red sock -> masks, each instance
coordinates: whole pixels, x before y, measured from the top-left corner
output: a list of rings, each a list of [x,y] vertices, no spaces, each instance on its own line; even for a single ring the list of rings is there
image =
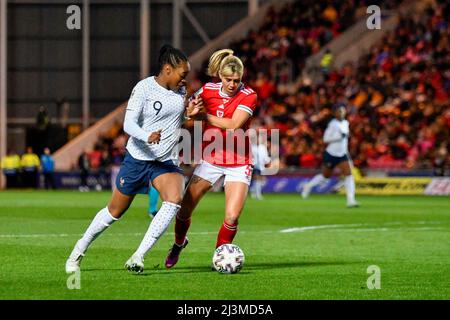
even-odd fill
[[[186,237],[186,235],[191,223],[191,218],[184,220],[180,219],[177,215],[176,217],[175,232],[175,243],[180,246],[183,245]]]
[[[230,225],[228,224],[224,221],[221,227],[217,238],[216,247],[217,248],[223,244],[232,243],[233,240],[237,232],[237,223]]]

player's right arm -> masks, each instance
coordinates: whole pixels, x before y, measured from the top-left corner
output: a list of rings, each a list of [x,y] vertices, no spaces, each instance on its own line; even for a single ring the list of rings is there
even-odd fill
[[[337,126],[332,123],[330,123],[324,133],[323,139],[325,144],[329,144],[331,143],[340,141],[345,138],[345,137],[339,129],[338,126]]]
[[[149,133],[144,130],[139,126],[138,121],[143,109],[145,102],[145,97],[142,88],[138,83],[133,90],[127,105],[124,122],[124,131],[129,135],[139,140],[149,143],[158,143],[160,139],[160,135],[161,129],[155,132]]]

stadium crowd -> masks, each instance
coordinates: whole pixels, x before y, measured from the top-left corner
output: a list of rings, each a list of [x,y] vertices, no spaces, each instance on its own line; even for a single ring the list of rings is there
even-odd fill
[[[430,8],[420,17],[402,17],[396,29],[388,34],[355,65],[348,63],[343,68],[327,73],[325,82],[317,86],[302,83],[295,94],[284,93],[268,79],[260,75],[253,85],[265,101],[260,110],[260,116],[263,126],[280,129],[282,133],[281,153],[283,161],[282,166],[316,167],[320,162],[323,131],[331,116],[331,107],[337,103],[345,103],[348,107],[351,128],[350,151],[355,164],[360,167],[379,168],[409,168],[434,167],[439,170],[449,165],[449,133],[450,121],[449,98],[450,81],[449,58],[449,26],[445,18],[448,14],[448,4],[443,4],[435,8]]]
[[[444,2],[429,8],[421,16],[401,17],[396,29],[386,34],[383,39],[355,64],[348,63],[338,70],[324,70],[325,82],[314,86],[304,78],[293,92],[285,89],[297,80],[308,56],[317,52],[365,13],[366,2],[349,0],[318,3],[311,1],[303,1],[290,4],[278,12],[270,9],[260,30],[250,32],[246,38],[230,45],[246,64],[245,81],[258,92],[259,104],[252,126],[279,129],[281,134],[280,149],[280,168],[316,168],[320,166],[324,146],[322,140],[323,131],[331,117],[331,108],[338,103],[345,103],[348,107],[351,130],[350,151],[354,164],[363,168],[433,168],[439,176],[450,165],[450,120],[449,97],[450,83],[449,56],[449,25],[445,18],[449,15],[449,4]],[[117,136],[103,137],[98,146],[109,151],[113,162],[118,162],[124,151],[126,137],[117,126]],[[191,83],[193,91],[209,79],[200,71]],[[395,8],[400,1],[388,1],[383,4],[388,8]]]
[[[259,99],[258,117],[254,123],[254,127],[278,128],[281,133],[281,168],[316,168],[320,165],[323,148],[322,137],[324,129],[331,118],[332,105],[344,102],[348,107],[351,126],[350,152],[356,166],[372,168],[435,168],[437,174],[441,174],[450,163],[449,127],[450,123],[449,97],[450,81],[448,42],[449,36],[449,25],[445,18],[449,15],[449,4],[444,2],[426,10],[423,16],[401,17],[397,28],[386,36],[355,64],[349,63],[339,70],[324,70],[325,82],[313,87],[306,79],[293,92],[282,85],[292,83],[297,78],[306,58],[317,51],[350,25],[358,15],[354,1],[342,1],[339,5],[328,2],[321,5],[307,1],[292,4],[286,7],[278,14],[270,10],[261,29],[256,32],[250,32],[247,38],[230,46],[246,61],[247,71],[246,81],[257,91]],[[389,8],[395,7],[396,2],[384,3]]]
[[[391,9],[397,6],[400,1],[396,0],[382,1],[359,1],[355,0],[333,1],[323,1],[306,0],[298,1],[287,4],[277,11],[273,8],[269,9],[259,29],[250,31],[246,37],[228,46],[241,58],[246,68],[245,82],[252,82],[259,78],[267,77],[273,82],[279,84],[289,84],[297,78],[304,67],[305,61],[308,57],[316,53],[325,45],[337,37],[360,18],[365,15],[367,6],[377,4],[384,9]],[[209,82],[209,77],[203,72],[199,72],[198,77],[201,83]],[[206,70],[209,61],[205,60],[203,66],[202,71]]]

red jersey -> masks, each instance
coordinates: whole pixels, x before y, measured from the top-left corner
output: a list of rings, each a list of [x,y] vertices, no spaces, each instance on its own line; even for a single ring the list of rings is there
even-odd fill
[[[224,166],[240,166],[252,164],[250,143],[248,134],[242,135],[248,130],[249,124],[249,120],[240,128],[243,130],[225,130],[214,126],[207,122],[203,129],[203,160],[213,164]],[[240,87],[235,95],[231,97],[221,91],[222,83],[207,83],[194,95],[199,96],[203,99],[206,112],[211,115],[224,118],[232,118],[235,110],[242,110],[252,115],[256,107],[257,95],[255,91],[241,83]],[[216,138],[212,138],[216,134],[220,134],[224,140],[222,144],[215,143]]]

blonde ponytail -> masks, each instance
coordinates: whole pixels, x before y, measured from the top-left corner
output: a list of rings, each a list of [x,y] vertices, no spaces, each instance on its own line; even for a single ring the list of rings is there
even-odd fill
[[[233,55],[233,50],[229,49],[224,49],[216,51],[212,54],[209,60],[208,68],[207,73],[210,76],[214,77],[218,77],[221,75],[231,75],[237,72],[242,78],[244,67],[242,61],[237,57]]]

